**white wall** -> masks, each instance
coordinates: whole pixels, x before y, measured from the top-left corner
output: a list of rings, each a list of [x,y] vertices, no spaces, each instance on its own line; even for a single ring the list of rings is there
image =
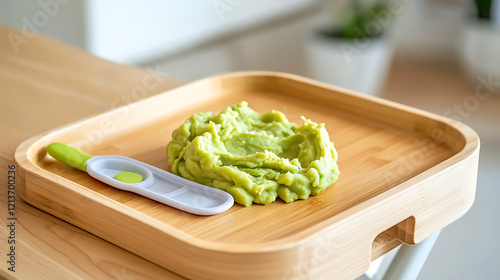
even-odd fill
[[[136,64],[175,52],[218,36],[222,36],[226,34],[287,13],[298,10],[314,1],[306,0],[277,0],[273,1],[257,0],[212,0],[208,1],[186,0],[179,1],[171,0],[108,0],[104,1],[96,0],[17,0],[15,1],[0,1],[0,23],[43,34],[86,49],[97,56],[120,63]]]
[[[243,36],[231,37],[212,46],[195,50],[172,58],[158,59],[143,66],[182,81],[191,81],[226,72],[259,70],[289,72],[305,76],[309,76],[307,67],[306,44],[317,24],[317,18],[314,14],[290,21],[290,23],[267,27]]]
[[[124,63],[138,63],[169,54],[187,47],[244,27],[274,17],[284,14],[292,10],[297,10],[311,2],[307,0],[277,0],[273,1],[259,0],[216,0],[204,1],[188,0],[178,1],[152,0],[148,1],[134,0],[87,0],[87,18],[89,34],[89,50],[99,56],[114,61]]]
[[[82,48],[86,48],[86,33],[84,19],[84,0],[14,0],[8,1],[4,0],[0,2],[0,24],[21,28],[30,33],[38,33],[46,35],[65,42],[72,45]]]
[[[235,39],[231,38],[205,49],[193,51],[173,58],[161,58],[146,65],[152,69],[166,73],[174,78],[186,81],[190,81],[223,72],[253,70],[266,70],[290,72],[310,77],[307,67],[308,62],[305,50],[306,43],[314,33],[319,23],[324,22],[326,9],[306,18],[299,18],[283,26],[265,28],[258,33]],[[394,40],[396,56],[412,56],[442,56],[453,57],[457,55],[464,18],[464,5],[455,1],[434,1],[431,5],[429,1],[403,0],[401,12],[395,15],[391,32]],[[236,13],[229,16],[239,17]]]
[[[404,0],[403,9],[397,20],[395,28],[396,44],[396,55],[405,56],[453,56],[457,54],[465,15],[465,5],[468,0],[452,1],[434,1],[430,5],[430,1],[414,0]]]
[[[181,80],[189,81],[222,72],[248,70],[266,70],[283,71],[307,75],[307,60],[304,49],[305,43],[312,34],[318,21],[325,16],[321,14],[298,18],[284,25],[268,27],[241,37],[232,37],[198,50],[171,57],[169,55],[183,49],[275,17],[299,10],[317,1],[309,0],[211,0],[207,1],[185,0],[181,1],[167,0],[151,0],[147,1],[133,0],[19,0],[15,1],[0,1],[0,23],[21,27],[33,26],[41,33],[86,49],[100,57],[120,63],[145,65],[154,70]],[[455,55],[460,38],[464,12],[460,3],[455,1],[433,1],[434,5],[428,5],[429,1],[403,0],[403,10],[395,23],[396,53],[403,56]],[[50,14],[46,23],[38,24],[43,13]]]

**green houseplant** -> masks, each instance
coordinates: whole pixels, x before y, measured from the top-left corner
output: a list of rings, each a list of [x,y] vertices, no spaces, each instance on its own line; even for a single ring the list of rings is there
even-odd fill
[[[385,34],[395,14],[389,7],[386,0],[351,0],[335,4],[327,15],[328,23],[316,30],[307,45],[310,75],[315,79],[371,95],[377,95],[384,79],[392,53],[390,45]]]
[[[479,19],[490,20],[492,19],[492,13],[491,15],[493,0],[474,0],[475,8],[476,6],[477,16]]]
[[[473,82],[477,82],[479,78],[497,82],[500,78],[500,2],[491,0],[473,0],[471,15],[465,21],[463,32],[463,41],[461,45],[461,58],[465,69]],[[500,93],[500,90],[495,91]]]
[[[324,35],[349,39],[364,38],[375,38],[382,35],[388,23],[384,22],[390,13],[387,2],[385,1],[378,1],[365,3],[366,1],[355,0],[346,5],[332,11],[332,26],[320,32]]]

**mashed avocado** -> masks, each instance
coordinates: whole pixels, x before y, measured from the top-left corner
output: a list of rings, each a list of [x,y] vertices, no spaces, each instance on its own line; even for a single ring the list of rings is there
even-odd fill
[[[336,162],[337,153],[323,124],[317,124],[303,117],[304,123],[300,127],[288,121],[282,112],[273,111],[260,115],[248,107],[245,101],[234,106],[224,109],[220,114],[204,113],[195,114],[173,132],[171,141],[167,146],[167,152],[172,172],[188,179],[229,192],[237,203],[248,206],[253,203],[268,204],[276,200],[278,196],[287,203],[300,199],[306,199],[311,195],[317,195],[337,180],[339,172]]]

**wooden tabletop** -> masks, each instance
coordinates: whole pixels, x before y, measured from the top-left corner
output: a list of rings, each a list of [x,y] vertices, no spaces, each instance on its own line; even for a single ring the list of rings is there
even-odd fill
[[[67,123],[102,112],[175,87],[180,83],[138,68],[114,64],[97,58],[85,52],[41,36],[25,37],[21,31],[0,26],[0,101],[0,161],[1,179],[0,206],[1,220],[0,235],[1,261],[0,278],[17,279],[183,279],[178,276],[148,261],[25,203],[16,195],[15,200],[15,220],[9,220],[7,191],[9,166],[14,164],[13,155],[16,148],[20,143],[30,137]],[[10,236],[14,236],[16,259],[15,272],[9,271],[6,254],[12,244],[7,244]],[[16,222],[14,235],[7,226],[12,221]]]

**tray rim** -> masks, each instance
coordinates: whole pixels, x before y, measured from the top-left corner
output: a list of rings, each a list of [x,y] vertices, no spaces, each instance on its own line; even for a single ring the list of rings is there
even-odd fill
[[[46,139],[56,137],[67,131],[87,123],[91,123],[103,117],[116,114],[128,109],[127,105],[55,128],[26,140],[17,147],[15,153],[15,160],[19,167],[31,172],[33,175],[45,178],[59,184],[70,183],[71,190],[87,197],[92,198],[107,207],[120,207],[120,211],[133,219],[138,219],[142,222],[167,234],[181,241],[202,249],[231,253],[248,253],[265,252],[281,250],[297,246],[332,228],[340,225],[349,219],[375,207],[395,194],[407,191],[417,184],[428,180],[449,168],[473,156],[479,149],[480,144],[478,135],[468,126],[460,122],[412,107],[376,97],[368,96],[346,89],[316,81],[293,74],[265,71],[251,71],[217,75],[199,80],[146,98],[137,102],[136,104],[145,104],[168,94],[172,95],[196,84],[209,83],[218,79],[227,79],[252,76],[257,77],[262,76],[274,78],[295,80],[302,83],[320,87],[359,99],[364,99],[382,106],[395,108],[442,123],[457,131],[465,140],[465,144],[462,149],[448,158],[384,192],[345,210],[306,229],[286,237],[275,240],[253,244],[236,243],[230,245],[212,241],[208,241],[184,234],[182,231],[111,199],[94,191],[83,188],[78,183],[45,170],[32,161],[35,146]],[[21,198],[30,204],[29,196],[23,190],[20,194]],[[26,166],[18,162],[30,162]]]

